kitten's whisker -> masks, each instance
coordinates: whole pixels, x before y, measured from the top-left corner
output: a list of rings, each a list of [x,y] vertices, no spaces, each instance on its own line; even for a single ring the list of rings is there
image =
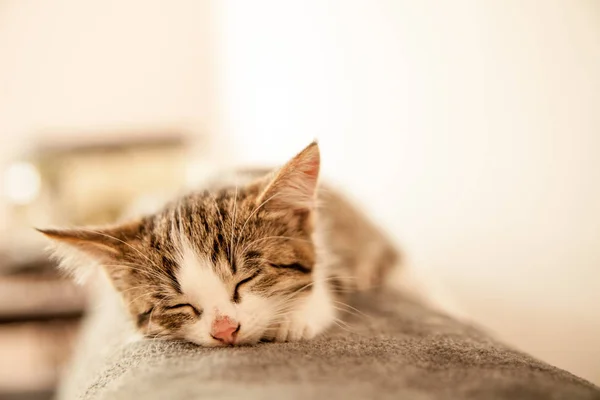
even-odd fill
[[[154,313],[160,304],[164,303],[167,299],[162,299],[162,300],[153,305],[152,311],[150,313],[147,326],[146,329],[147,331],[151,329],[152,325],[152,318]]]
[[[144,269],[137,268],[129,265],[119,264],[101,264],[101,266],[106,267],[122,267],[130,271],[137,271],[147,277],[152,277],[157,279],[163,283],[164,283],[169,285],[173,283],[165,276],[161,275],[157,272]]]
[[[361,336],[362,336],[359,332],[352,330],[350,327],[343,325],[343,321],[339,320],[340,319],[336,319],[332,322],[335,324],[341,329],[351,334],[355,334]]]
[[[237,253],[237,251],[239,244],[239,239],[243,233],[248,222],[262,207],[272,199],[278,195],[277,193],[276,193],[264,201],[254,209],[251,213],[246,219],[241,229],[238,233],[238,237],[236,241],[235,249]]]
[[[286,296],[283,297],[282,300],[285,301],[294,299],[295,301],[295,296],[299,293],[316,283],[317,282],[313,281],[305,285],[294,291]]]
[[[245,253],[248,248],[252,245],[256,243],[264,240],[280,238],[281,239],[295,240],[308,242],[312,242],[311,240],[307,239],[293,237],[287,236],[265,236],[252,241],[245,246],[242,251],[242,254]]]
[[[266,324],[251,324],[255,321],[249,321],[248,324],[250,327],[247,331],[241,330],[242,335],[240,337],[241,340],[252,338],[259,332],[264,332],[267,328],[268,330],[268,325]]]
[[[217,212],[218,213],[221,224],[221,230],[223,230],[225,229],[225,225],[223,216],[219,207],[217,199],[213,192],[212,194],[211,192],[211,196],[214,202],[214,205]]]
[[[332,273],[325,277],[321,277],[320,279],[325,281],[334,280],[342,281],[343,280],[358,280],[359,278],[355,276],[351,275],[341,275],[334,273]]]
[[[151,296],[157,294],[161,295],[163,292],[159,290],[156,290],[156,291],[144,293],[136,297],[130,301],[129,301],[126,305],[127,310],[132,303],[145,296]],[[169,296],[165,296],[162,300],[155,304],[153,305],[155,306],[167,300],[171,299],[173,298]]]
[[[80,230],[101,235],[115,240],[127,246],[138,253],[140,255],[148,261],[152,265],[158,268],[158,267],[150,258],[145,255],[139,250],[137,249],[127,242],[113,236],[100,231],[88,229],[83,229],[83,228]]]
[[[95,304],[90,305],[90,309],[96,311],[100,310],[108,306],[111,306],[112,302],[112,298],[102,298]],[[145,295],[151,295],[157,293],[161,293],[156,290],[154,291],[146,292],[139,296],[126,303],[125,302],[125,298],[123,298],[123,302],[122,305],[125,310],[129,313],[129,306],[134,302]],[[143,285],[139,286],[135,286],[119,292],[120,296],[124,297],[127,292],[137,289],[148,287],[156,287],[153,285]]]
[[[286,315],[290,313],[295,309],[296,303],[292,301],[289,301],[285,302],[281,302],[274,307],[271,311],[271,316]]]
[[[125,304],[124,303],[124,308],[128,311],[129,311],[129,307],[136,301],[145,296],[154,294],[159,292],[155,292],[153,293],[144,293],[138,296],[137,296]]]
[[[349,329],[352,333],[362,335],[354,326],[346,322],[339,318],[335,318],[334,321],[334,323],[338,323],[339,325],[337,326],[343,326]]]
[[[233,261],[234,257],[233,252],[233,247],[235,228],[237,209],[237,207],[238,185],[236,183],[235,189],[234,202],[233,206],[234,206],[233,218],[231,230],[231,235],[230,250],[229,259],[230,265],[233,265]]]
[[[372,317],[366,314],[360,310],[346,303],[340,301],[334,300],[332,302],[338,305],[346,307],[352,311],[367,318],[371,319]]]
[[[129,306],[135,301],[140,298],[146,295],[160,294],[161,292],[157,290],[146,292],[127,303],[125,303],[125,299],[126,300],[123,295],[128,292],[132,290],[137,289],[148,287],[157,288],[158,286],[150,284],[148,285],[137,285],[129,288],[122,291],[118,291],[119,295],[123,297],[119,297],[123,300],[122,306],[128,311]],[[90,309],[97,310],[101,309],[112,302],[112,298],[103,296],[104,297],[100,299],[99,303],[90,305]]]
[[[351,316],[359,318],[365,318],[365,316],[354,312],[350,310],[335,306],[333,306],[334,309],[342,313],[346,313],[350,315]]]
[[[132,290],[148,288],[154,288],[155,290],[143,293],[142,295],[147,295],[160,294],[164,293],[159,285],[154,284],[150,283],[152,284],[135,285],[129,288],[122,291],[119,291],[120,294],[124,294]],[[172,296],[168,295],[164,297],[171,300]]]
[[[291,293],[282,297],[283,298],[279,301],[288,301],[295,300],[297,294],[314,285],[318,283],[322,283],[327,282],[327,281],[336,279],[336,277],[325,277],[327,278],[322,278],[313,281],[295,290]]]
[[[118,292],[121,294],[124,294],[128,292],[136,289],[153,288],[157,288],[157,285],[151,284],[147,284],[145,285],[141,285],[133,286],[127,289]]]
[[[273,310],[269,307],[268,309],[262,310],[258,313],[253,315],[251,319],[245,323],[248,326],[250,326],[249,330],[243,331],[242,329],[243,334],[242,338],[252,338],[259,332],[261,332],[261,336],[264,335],[264,331],[268,330],[272,323],[272,319],[270,314]],[[266,318],[266,322],[261,324],[256,324],[256,321],[264,320],[267,315],[271,318]]]
[[[248,331],[244,332],[244,338],[252,338],[259,332],[261,332],[261,338],[268,332],[277,329],[276,325],[280,323],[286,316],[290,314],[295,305],[290,302],[277,304],[274,308],[267,308],[254,315],[247,323],[251,327]],[[262,324],[255,324],[255,321],[265,320],[266,318],[267,322]]]
[[[329,290],[333,293],[344,295],[356,293],[356,290],[348,287],[329,287]]]
[[[174,240],[175,244],[175,248],[178,256],[181,260],[183,257],[182,253],[181,255],[183,244],[182,242],[185,235],[185,232],[182,224],[183,218],[182,220],[181,213],[182,202],[183,201],[179,200],[175,208],[175,212],[177,213],[178,235],[174,235],[172,236]]]
[[[158,270],[154,271],[147,268],[149,267],[145,266],[144,266],[140,264],[130,263],[120,263],[118,264],[101,264],[101,266],[110,267],[121,267],[126,268],[133,271],[133,270],[138,271],[142,273],[149,274],[155,274],[151,276],[154,276],[158,278],[167,278],[157,273],[161,270]]]
[[[103,264],[104,266],[123,267],[129,271],[136,271],[143,275],[144,277],[149,278],[156,278],[160,282],[168,285],[172,285],[172,280],[165,275],[160,274],[159,271],[154,271],[133,267],[133,266],[109,264]]]

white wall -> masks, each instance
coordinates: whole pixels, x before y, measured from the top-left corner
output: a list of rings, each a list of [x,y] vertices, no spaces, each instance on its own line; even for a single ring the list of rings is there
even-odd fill
[[[600,149],[600,8],[596,1],[553,1],[515,0],[503,2],[456,1],[452,2],[383,0],[371,1],[348,0],[291,2],[227,0],[216,3],[219,26],[223,121],[242,158],[250,162],[283,161],[317,135],[321,140],[326,173],[344,183],[403,244],[417,267],[429,270],[446,285],[467,311],[508,341],[549,361],[600,383]]]
[[[92,1],[66,0],[43,1],[25,0],[0,0],[0,234],[9,217],[2,196],[3,179],[2,165],[25,154],[36,138],[71,140],[73,136],[101,137],[155,131],[161,132],[189,130],[200,133],[212,132],[216,121],[214,105],[215,89],[212,83],[214,72],[212,64],[210,0],[181,0],[170,2],[159,0],[104,0]]]
[[[106,133],[148,128],[176,129],[189,126],[204,128],[212,123],[214,97],[210,26],[210,1],[180,0],[173,3],[156,0],[101,1],[55,0],[47,3],[28,0],[3,0],[0,4],[0,132],[3,144],[0,148],[0,159],[28,145],[28,141],[22,139],[46,135]]]

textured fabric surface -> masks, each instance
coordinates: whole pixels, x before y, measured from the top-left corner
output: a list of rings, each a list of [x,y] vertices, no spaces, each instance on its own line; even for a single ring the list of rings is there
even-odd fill
[[[600,390],[592,384],[497,342],[479,329],[456,321],[391,292],[366,294],[357,297],[351,304],[361,312],[349,309],[339,327],[312,341],[299,343],[266,343],[251,347],[225,348],[201,348],[186,343],[155,341],[122,342],[128,333],[121,320],[107,307],[90,318],[71,373],[65,378],[60,395],[61,399],[272,399],[446,399],[450,400],[469,399],[600,399]]]

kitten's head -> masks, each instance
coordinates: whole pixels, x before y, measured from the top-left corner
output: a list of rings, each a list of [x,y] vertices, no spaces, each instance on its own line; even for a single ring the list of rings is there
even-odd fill
[[[314,142],[277,171],[248,185],[190,194],[167,206],[156,214],[116,226],[93,229],[50,229],[41,231],[55,242],[64,267],[72,268],[72,255],[83,255],[92,258],[100,264],[121,296],[139,330],[148,336],[182,339],[206,346],[229,344],[247,344],[270,338],[277,329],[281,318],[311,291],[316,254],[312,237],[315,199],[320,162],[318,146]]]

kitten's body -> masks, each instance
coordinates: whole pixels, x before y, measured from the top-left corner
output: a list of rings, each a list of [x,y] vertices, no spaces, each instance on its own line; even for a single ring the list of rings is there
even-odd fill
[[[338,296],[381,284],[386,274],[398,261],[397,253],[381,232],[339,194],[317,184],[320,160],[317,144],[312,144],[273,175],[257,170],[238,173],[232,182],[222,179],[201,191],[184,196],[153,215],[118,226],[100,229],[49,230],[43,231],[68,249],[90,256],[99,262],[124,300],[126,307],[139,330],[147,336],[182,339],[206,346],[255,343],[260,340],[284,341],[310,339],[335,322]],[[71,258],[66,258],[66,267],[74,268]]]

